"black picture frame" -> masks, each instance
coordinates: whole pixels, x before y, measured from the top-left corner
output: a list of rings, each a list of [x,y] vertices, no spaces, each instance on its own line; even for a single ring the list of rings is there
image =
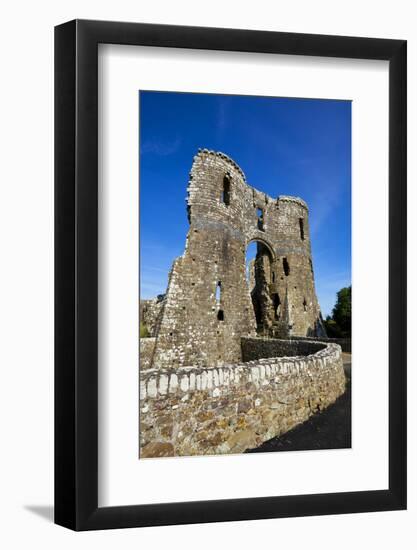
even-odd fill
[[[86,530],[316,515],[395,510],[406,509],[406,41],[212,28],[205,28],[97,21],[75,20],[55,27],[55,523],[76,530]],[[111,507],[98,507],[98,352],[97,348],[98,316],[98,45],[104,43],[199,49],[381,60],[389,60],[389,475],[389,488],[385,490],[269,497]]]

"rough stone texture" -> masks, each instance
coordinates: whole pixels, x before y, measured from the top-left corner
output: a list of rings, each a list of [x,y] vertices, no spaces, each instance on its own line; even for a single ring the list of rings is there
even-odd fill
[[[316,353],[302,356],[267,358],[215,368],[191,367],[180,367],[176,369],[151,369],[141,373],[140,386],[140,458],[167,456],[239,453],[258,446],[263,442],[284,433],[334,402],[345,391],[345,379],[340,345],[326,344],[317,352],[315,343],[311,343],[308,350]],[[263,339],[257,348],[259,353],[263,353],[266,345]],[[294,350],[299,346],[309,346],[308,342],[293,342]],[[271,342],[276,349],[289,343]]]
[[[244,174],[234,161],[222,153],[202,150],[194,157],[188,188],[187,207],[190,224],[184,254],[174,261],[169,277],[167,292],[151,334],[157,338],[151,363],[152,368],[175,370],[184,366],[211,368],[241,361],[241,337],[262,334],[278,337],[299,336],[325,336],[314,285],[307,206],[300,198],[284,196],[272,198],[248,185]],[[253,241],[258,242],[258,252],[254,267],[254,288],[250,293],[245,271],[247,245]]]
[[[139,356],[141,371],[150,368],[156,340],[154,337],[150,337],[146,338],[140,338],[140,354]]]
[[[172,443],[162,442],[152,442],[146,445],[145,445],[141,452],[141,458],[152,458],[161,457],[174,456],[174,449]]]
[[[140,322],[144,324],[147,328],[151,337],[155,336],[162,311],[165,295],[159,295],[155,298],[146,300],[140,300],[139,312],[139,316]]]

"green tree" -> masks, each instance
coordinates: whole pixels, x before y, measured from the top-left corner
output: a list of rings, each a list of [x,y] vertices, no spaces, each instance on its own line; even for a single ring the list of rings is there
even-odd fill
[[[342,336],[340,327],[337,324],[332,318],[328,315],[324,321],[324,323],[327,335],[330,338],[339,338]]]
[[[332,312],[332,319],[337,326],[340,330],[341,336],[346,337],[351,337],[351,291],[352,287],[350,286],[341,289],[337,294],[337,300]]]

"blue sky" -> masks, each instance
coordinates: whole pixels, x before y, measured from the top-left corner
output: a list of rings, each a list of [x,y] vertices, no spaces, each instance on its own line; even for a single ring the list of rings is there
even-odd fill
[[[193,158],[199,147],[224,152],[236,161],[245,173],[249,184],[273,197],[280,195],[292,195],[302,197],[308,204],[316,288],[323,315],[329,314],[335,302],[337,290],[351,284],[351,102],[347,101],[157,92],[141,91],[139,95],[140,107],[140,262],[141,298],[149,298],[166,291],[167,277],[173,260],[183,253],[188,225],[186,213],[186,189]]]

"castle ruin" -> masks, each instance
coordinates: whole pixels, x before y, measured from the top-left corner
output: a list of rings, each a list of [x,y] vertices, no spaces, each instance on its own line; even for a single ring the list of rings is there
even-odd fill
[[[140,303],[140,319],[148,328],[151,337],[140,339],[140,458],[237,453],[259,446],[263,442],[288,431],[331,404],[346,390],[341,347],[326,338],[315,290],[307,206],[300,198],[281,196],[274,199],[248,185],[243,172],[234,161],[222,153],[200,150],[194,158],[189,181],[187,203],[189,227],[184,254],[174,261],[169,277],[166,294]],[[250,262],[249,277],[246,271],[246,251],[251,242],[257,242],[257,256]]]
[[[187,203],[189,227],[184,254],[174,261],[169,277],[168,287],[164,300],[159,300],[158,320],[155,320],[155,307],[148,305],[148,318],[156,341],[148,366],[155,368],[176,368],[189,365],[211,367],[241,361],[241,338],[258,335],[284,338],[302,336],[326,336],[315,291],[307,204],[299,198],[286,196],[273,198],[247,184],[244,173],[234,161],[224,154],[201,149],[194,158],[189,181]],[[252,262],[251,285],[247,284],[246,253],[250,242],[257,242],[257,258]]]

